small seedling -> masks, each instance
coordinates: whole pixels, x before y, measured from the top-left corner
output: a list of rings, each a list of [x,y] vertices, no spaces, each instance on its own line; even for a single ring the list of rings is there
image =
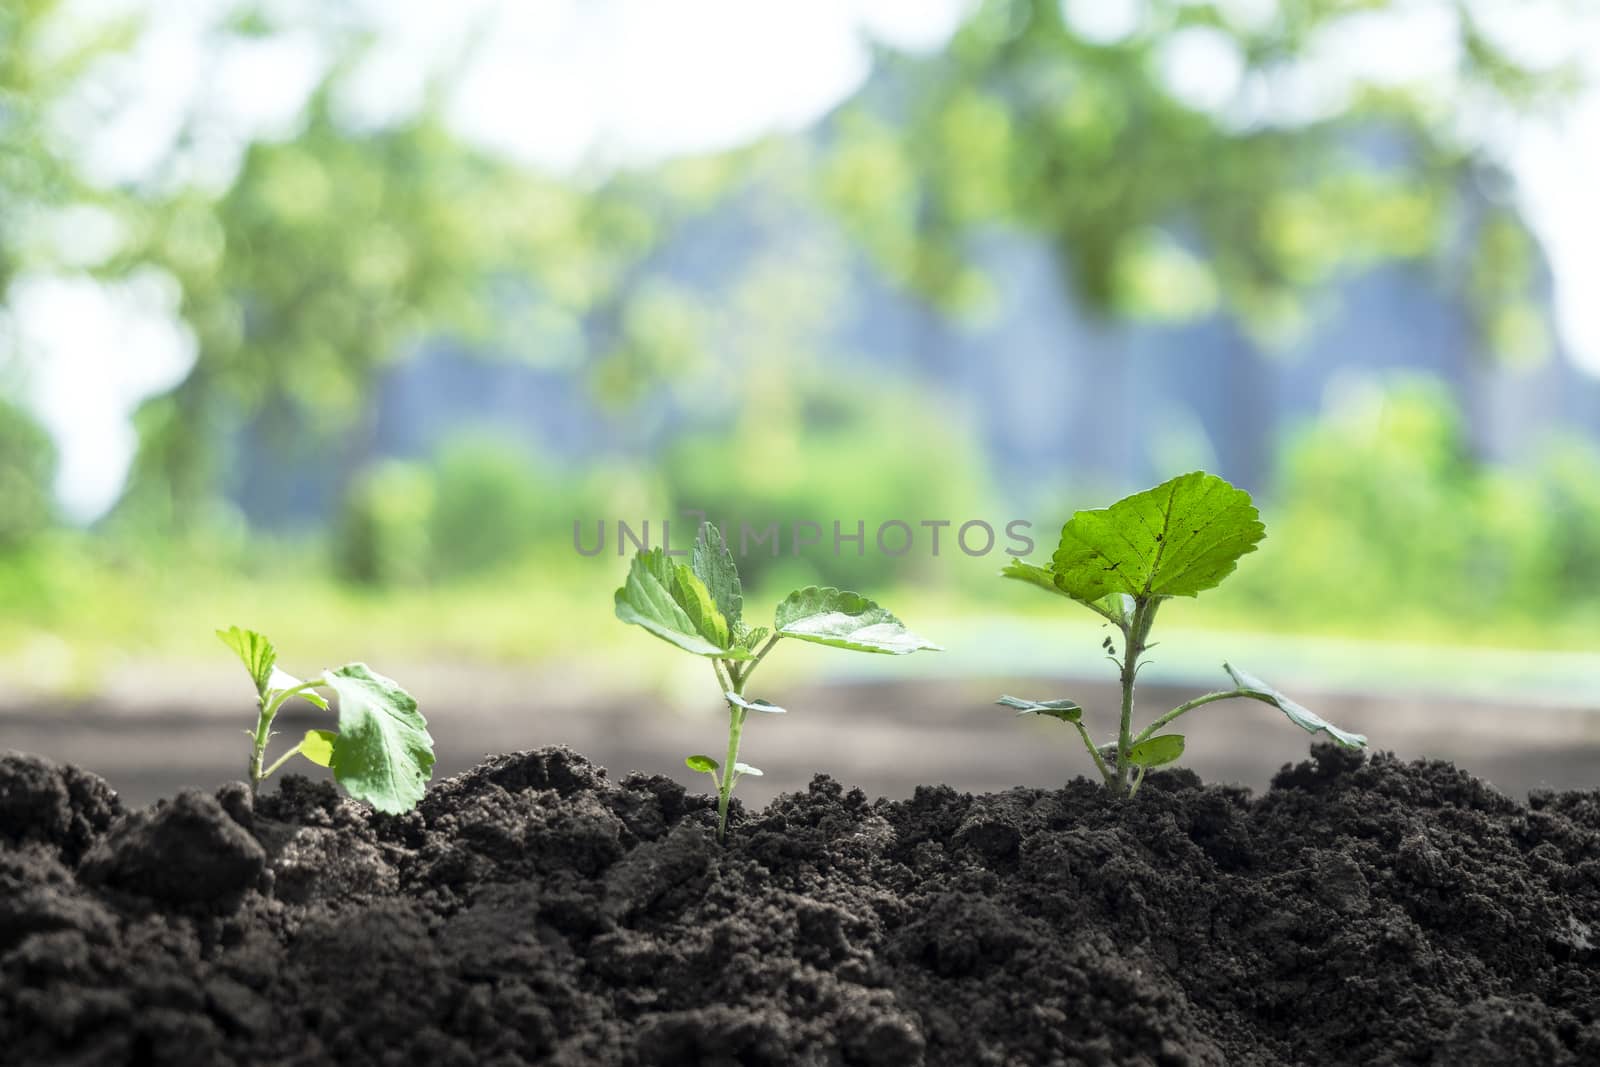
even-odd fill
[[[332,771],[336,781],[354,798],[368,802],[379,811],[397,813],[409,811],[422,797],[434,763],[433,743],[415,699],[395,682],[374,672],[362,663],[351,663],[304,682],[278,668],[276,647],[261,633],[234,627],[216,632],[219,638],[236,652],[250,674],[258,695],[258,721],[254,731],[247,731],[253,742],[248,771],[252,797],[262,781],[297,754]],[[298,743],[264,770],[262,766],[275,716],[288,700],[297,696],[326,711],[331,705],[318,689],[330,690],[338,700],[338,730],[310,729]]]
[[[1325,732],[1347,748],[1365,747],[1366,737],[1339,729],[1250,674],[1224,663],[1235,688],[1209,693],[1179,705],[1136,734],[1132,728],[1135,682],[1159,605],[1173,596],[1194,596],[1221,583],[1266,534],[1249,494],[1216,476],[1194,471],[1122,500],[1105,509],[1078,512],[1063,526],[1059,546],[1047,567],[1016,559],[1000,573],[1078,602],[1106,619],[1122,636],[1120,660],[1111,636],[1102,645],[1119,669],[1122,693],[1120,723],[1116,744],[1097,748],[1082,720],[1083,709],[1071,700],[1031,701],[1003,695],[997,703],[1023,714],[1049,715],[1075,727],[1109,790],[1131,797],[1136,794],[1148,769],[1178,761],[1184,750],[1184,736],[1159,732],[1188,711],[1223,699],[1244,698],[1271,704],[1309,733]]]
[[[729,802],[736,782],[745,775],[760,776],[764,772],[738,760],[742,731],[749,713],[783,714],[787,710],[765,700],[748,698],[744,694],[756,669],[783,637],[861,652],[893,654],[940,648],[915,635],[893,614],[857,593],[813,586],[794,591],[776,607],[773,628],[747,626],[742,618],[743,594],[735,562],[716,525],[704,523],[685,564],[674,561],[660,547],[635,554],[625,584],[615,592],[615,613],[622,621],[638,625],[683,650],[710,659],[730,717],[725,760],[720,763],[710,755],[690,755],[685,762],[690,769],[710,775],[718,796],[718,839],[725,839]]]

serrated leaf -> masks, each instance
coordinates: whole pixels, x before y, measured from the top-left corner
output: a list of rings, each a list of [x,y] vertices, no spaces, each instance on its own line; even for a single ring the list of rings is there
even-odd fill
[[[747,650],[732,644],[729,625],[703,582],[689,567],[675,563],[659,548],[635,554],[625,584],[614,595],[615,613],[624,622],[639,625],[659,637],[693,654],[736,659],[750,658]]]
[[[1239,688],[1248,691],[1245,696],[1273,705],[1283,712],[1293,723],[1310,733],[1326,732],[1341,745],[1352,748],[1362,748],[1367,746],[1368,740],[1364,735],[1342,730],[1254,676],[1225,663],[1224,668]]]
[[[434,764],[433,743],[414,697],[392,680],[370,670],[364,663],[352,663],[325,674],[328,685],[338,694],[339,729],[335,737],[330,765],[336,780],[353,797],[366,801],[379,811],[398,813],[410,810],[422,798]]]
[[[332,760],[334,743],[338,735],[333,731],[315,729],[307,731],[299,746],[300,754],[315,764],[329,768]]]
[[[1048,567],[1038,565],[1022,559],[1013,559],[998,573],[1003,577],[1018,580],[1072,600],[1071,596],[1056,585],[1054,572]]]
[[[1040,566],[1024,560],[1013,560],[1000,572],[1001,576],[1022,581],[1089,607],[1109,620],[1121,625],[1132,612],[1131,598],[1122,593],[1110,593],[1095,600],[1085,601],[1073,596],[1058,584],[1054,571],[1049,567]]]
[[[760,769],[751,765],[741,762],[737,762],[734,767],[735,772],[740,775],[764,776],[764,772]]]
[[[1248,494],[1218,477],[1197,471],[1178,477],[1102,509],[1077,512],[1065,526],[1052,565],[1058,586],[1071,597],[1093,601],[1115,592],[1138,597],[1193,596],[1220,583],[1236,566],[1239,558],[1253,550],[1266,533]]]
[[[787,714],[787,709],[764,700],[760,699],[749,700],[736,693],[730,691],[724,694],[729,703],[748,710],[774,714]]]
[[[216,634],[220,640],[235,652],[247,669],[258,692],[264,694],[268,689],[277,658],[275,646],[266,636],[258,632],[233,626],[226,630],[217,630]]]
[[[890,654],[905,654],[919,650],[943,650],[939,646],[925,640],[913,633],[894,615],[874,602],[856,593],[829,587],[810,586],[792,593],[776,608],[775,629],[782,636],[855,651]]]
[[[1046,701],[1033,701],[1002,694],[995,704],[1016,709],[1019,715],[1035,714],[1054,717],[1066,722],[1076,723],[1082,720],[1082,709],[1076,702],[1065,699]]]
[[[686,758],[685,763],[692,771],[716,774],[720,766],[719,762],[713,758],[705,755],[692,755]]]
[[[1130,747],[1128,754],[1129,764],[1150,768],[1172,763],[1181,757],[1185,748],[1185,741],[1183,735],[1167,734],[1149,738]]]
[[[742,600],[741,582],[734,559],[725,543],[719,528],[714,524],[707,522],[702,525],[691,552],[691,570],[704,584],[729,627],[736,632],[741,630]]]

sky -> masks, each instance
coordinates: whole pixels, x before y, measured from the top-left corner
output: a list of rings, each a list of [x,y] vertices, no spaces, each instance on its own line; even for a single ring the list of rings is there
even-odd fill
[[[341,107],[351,124],[379,124],[416,106],[429,71],[450,56],[471,55],[449,112],[458,130],[476,142],[541,168],[574,173],[724,148],[772,131],[804,128],[852,93],[869,74],[872,38],[916,51],[942,46],[969,6],[969,0],[810,0],[803,4],[759,4],[741,0],[459,0],[359,0],[383,34]],[[20,278],[9,299],[19,350],[30,354],[26,396],[61,449],[58,496],[69,517],[90,521],[115,502],[136,444],[129,418],[139,401],[180,381],[193,359],[193,342],[176,321],[177,291],[158,275],[107,286],[68,276]],[[191,158],[183,179],[225,187],[249,136],[288,136],[327,59],[313,34],[287,33],[219,52],[203,39],[221,0],[164,0],[135,53],[111,65],[61,122],[99,131],[84,147],[87,170],[102,182],[147,178],[165,155],[192,100],[202,99],[217,131]],[[1419,78],[1450,92],[1453,23],[1446,0],[1414,0],[1400,16],[1353,17],[1321,44],[1315,76],[1268,88],[1250,82],[1235,48],[1223,34],[1196,29],[1175,36],[1159,59],[1162,77],[1193,106],[1248,121],[1312,116],[1338,109],[1356,80],[1402,84]],[[1488,132],[1516,176],[1521,203],[1552,260],[1561,340],[1581,366],[1600,371],[1600,211],[1600,91],[1591,91],[1562,122],[1524,122]],[[1495,38],[1534,62],[1600,55],[1600,14],[1577,22],[1566,0],[1474,0],[1474,8]],[[1138,31],[1149,14],[1143,0],[1062,0],[1064,14],[1084,35],[1109,42]],[[90,212],[61,219],[62,245],[88,263],[110,235]],[[1273,17],[1274,0],[1222,0],[1231,17],[1246,23]],[[276,6],[303,23],[327,15],[316,0],[286,0]],[[135,0],[77,0],[82,11],[142,5]]]

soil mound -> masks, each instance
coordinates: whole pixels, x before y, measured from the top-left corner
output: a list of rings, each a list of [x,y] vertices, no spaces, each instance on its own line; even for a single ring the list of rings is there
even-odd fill
[[[12,1063],[820,1064],[881,1065],[1386,1063],[1472,1065],[1600,1063],[1600,793],[1536,794],[1523,806],[1448,764],[1362,757],[1320,745],[1258,797],[1177,771],[1152,774],[1133,803],[1113,803],[1085,779],[1054,791],[1023,789],[977,796],[926,786],[906,801],[874,801],[825,777],[753,814],[736,807],[727,848],[714,842],[714,804],[664,777],[632,774],[618,782],[565,748],[502,755],[435,787],[414,813],[388,817],[292,776],[255,806],[237,785],[214,797],[189,791],[146,811],[126,812],[99,778],[28,756],[0,756],[0,1045]]]

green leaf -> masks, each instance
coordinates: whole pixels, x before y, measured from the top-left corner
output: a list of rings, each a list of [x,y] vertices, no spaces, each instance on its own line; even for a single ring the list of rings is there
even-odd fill
[[[1083,604],[1115,623],[1121,626],[1132,612],[1131,598],[1122,593],[1111,593],[1094,600],[1082,600],[1069,593],[1058,584],[1054,570],[1022,560],[1013,560],[1000,572],[1001,576],[1022,581]]]
[[[735,773],[741,776],[746,775],[759,776],[764,776],[764,772],[760,769],[751,765],[741,762],[737,762],[734,767]]]
[[[764,700],[760,699],[749,700],[736,693],[730,691],[724,694],[729,703],[748,710],[776,714],[782,714],[787,713],[787,709]]]
[[[856,593],[828,587],[810,586],[790,594],[776,609],[775,626],[778,633],[784,636],[844,649],[885,654],[904,654],[920,650],[942,650],[939,646],[926,641],[912,632],[895,616],[874,602]]]
[[[1016,709],[1019,715],[1035,714],[1054,717],[1066,722],[1075,723],[1082,720],[1082,708],[1073,701],[1065,699],[1046,701],[1034,701],[1003,695],[997,700],[996,704]]]
[[[1054,572],[1050,568],[1037,565],[1023,559],[1013,559],[999,572],[1000,576],[1025,582],[1055,594],[1072,599],[1070,595],[1056,585]]]
[[[268,691],[281,693],[297,688],[305,684],[302,680],[274,666],[268,680]],[[328,701],[314,690],[306,689],[295,695],[326,711],[329,706]]]
[[[339,730],[334,739],[330,766],[338,783],[352,796],[368,802],[379,811],[398,813],[410,810],[422,797],[434,763],[433,743],[415,699],[395,682],[370,670],[364,663],[352,663],[325,674],[326,682],[338,695]]]
[[[334,745],[338,735],[333,731],[316,729],[307,731],[299,746],[300,754],[318,766],[329,767],[332,761]]]
[[[249,672],[258,692],[263,695],[268,691],[277,659],[276,649],[268,638],[257,632],[234,626],[226,630],[217,630],[215,635],[236,653]]]
[[[1155,736],[1132,746],[1128,753],[1129,764],[1150,768],[1172,763],[1179,759],[1184,752],[1185,744],[1183,735],[1168,734]]]
[[[742,610],[742,596],[741,583],[735,562],[717,526],[707,521],[702,526],[691,553],[691,570],[705,586],[730,628],[739,629]]]
[[[691,755],[685,759],[686,765],[693,771],[715,774],[720,767],[719,762],[711,757],[704,755]]]
[[[766,626],[758,626],[745,632],[740,639],[742,646],[748,650],[753,651],[767,638],[771,631]]]
[[[1239,688],[1246,691],[1245,696],[1277,707],[1294,723],[1310,733],[1326,732],[1341,745],[1352,748],[1365,748],[1369,740],[1363,735],[1346,731],[1335,726],[1254,676],[1225,663],[1224,668]]]
[[[1236,568],[1238,559],[1255,548],[1266,532],[1248,494],[1218,477],[1196,471],[1124,499],[1105,509],[1078,512],[1065,525],[1052,564],[1058,586],[1072,597],[1091,602],[1112,593],[1124,593],[1138,598],[1192,596],[1217,585]]]
[[[737,659],[751,658],[747,650],[732,644],[730,627],[705,584],[689,567],[675,563],[659,548],[637,553],[632,562],[625,585],[617,590],[614,599],[616,616],[623,621],[638,625],[678,647],[697,655]]]

